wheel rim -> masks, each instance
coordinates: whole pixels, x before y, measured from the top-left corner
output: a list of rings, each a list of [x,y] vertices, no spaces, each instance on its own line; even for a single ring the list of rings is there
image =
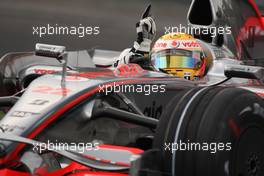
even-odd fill
[[[263,171],[264,163],[264,131],[257,127],[251,127],[247,129],[240,135],[238,144],[235,151],[236,151],[235,161],[234,168],[235,173],[234,176],[260,176],[264,175]]]

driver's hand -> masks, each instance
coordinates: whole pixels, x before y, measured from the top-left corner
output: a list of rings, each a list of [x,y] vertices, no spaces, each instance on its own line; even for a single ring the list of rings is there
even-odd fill
[[[123,50],[119,57],[115,60],[114,67],[116,67],[121,64],[124,64],[135,63],[135,59],[134,61],[135,58],[143,59],[143,55],[132,51],[131,50],[130,48]]]
[[[144,62],[144,64],[149,61],[149,55],[151,48],[151,44],[154,39],[156,32],[156,25],[152,17],[148,17],[141,19],[136,25],[137,36],[137,40],[134,43],[133,47],[130,49],[125,49],[116,60],[114,64],[115,67],[120,64],[138,63],[139,64],[144,67],[141,63]]]
[[[132,50],[133,50],[136,52],[145,52],[149,53],[151,49],[151,44],[154,39],[156,32],[156,26],[155,22],[152,17],[147,17],[145,18],[140,20],[136,25],[137,36],[137,40],[134,43]]]

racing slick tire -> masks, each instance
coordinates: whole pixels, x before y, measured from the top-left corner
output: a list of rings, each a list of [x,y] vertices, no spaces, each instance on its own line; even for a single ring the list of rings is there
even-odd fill
[[[161,168],[163,175],[184,176],[223,176],[227,175],[234,176],[260,176],[264,175],[264,103],[262,98],[251,92],[243,89],[235,88],[211,87],[204,87],[192,89],[177,96],[171,100],[160,120],[153,143],[153,148],[161,150]]]

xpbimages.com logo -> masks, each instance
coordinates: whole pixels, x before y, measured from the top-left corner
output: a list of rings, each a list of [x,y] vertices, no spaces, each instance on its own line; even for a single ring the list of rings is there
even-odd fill
[[[216,152],[223,151],[231,151],[232,149],[232,145],[229,141],[229,143],[217,142],[205,142],[201,143],[197,142],[191,142],[188,140],[185,142],[180,140],[179,142],[175,143],[165,143],[164,145],[164,149],[165,151],[169,151],[172,153],[174,153],[176,151],[207,151],[211,153],[211,154],[215,154]]]
[[[35,143],[33,147],[33,151],[37,152],[42,153],[46,151],[55,151],[59,150],[70,151],[74,152],[83,153],[86,151],[95,150],[99,150],[99,143],[77,143],[71,142],[73,143],[69,143],[57,142],[59,141],[53,142],[48,140],[47,143]]]
[[[210,27],[199,27],[187,25],[187,26],[180,24],[178,25],[180,26],[165,26],[164,29],[165,30],[164,34],[175,33],[185,33],[193,35],[211,35],[211,37],[216,37],[217,35],[221,35],[225,34],[230,35],[232,34],[231,27],[229,26],[224,26],[226,27],[221,26],[217,27],[212,26]]]
[[[166,85],[162,84],[126,84],[120,83],[122,84],[117,84],[114,82],[113,84],[101,85],[99,85],[99,92],[104,93],[107,95],[111,93],[134,93],[132,92],[140,93],[144,93],[144,95],[149,95],[152,93],[164,93],[166,90]]]
[[[80,24],[77,26],[59,26],[58,24],[52,25],[48,24],[44,26],[33,26],[32,29],[32,34],[41,37],[48,35],[69,35],[76,36],[80,38],[82,38],[88,35],[98,35],[100,32],[100,27],[98,26],[84,26],[81,24]]]

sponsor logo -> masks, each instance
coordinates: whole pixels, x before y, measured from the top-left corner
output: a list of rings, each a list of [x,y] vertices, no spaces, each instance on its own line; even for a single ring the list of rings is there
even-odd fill
[[[32,91],[33,92],[45,94],[59,95],[63,95],[64,96],[70,93],[72,91],[69,89],[64,87],[56,88],[46,85],[40,85],[38,86],[33,88]]]
[[[166,48],[167,47],[167,43],[165,42],[157,42],[154,47],[155,48]]]
[[[20,117],[18,118],[30,117],[30,116],[38,114],[38,113],[29,112],[25,111],[15,111],[10,115],[13,117]]]
[[[44,105],[50,102],[48,101],[50,100],[35,99],[37,100],[34,100],[29,104],[34,105],[38,105],[39,106]]]
[[[39,74],[52,74],[56,72],[55,70],[43,69],[34,69],[34,73]]]
[[[23,127],[16,125],[4,124],[0,124],[0,128],[5,132],[12,132],[17,129],[19,130],[23,130],[21,131],[25,130],[25,127]]]
[[[175,40],[171,43],[172,45],[172,46],[176,47],[176,48],[180,46],[180,43]]]
[[[197,42],[193,41],[191,42],[182,42],[181,45],[183,45],[185,47],[193,48],[200,47],[200,44]]]
[[[164,42],[166,41],[161,42],[157,42],[154,46],[154,48],[158,49],[173,48],[199,48],[201,47],[199,43],[195,41],[182,41],[172,40],[174,41],[170,41]]]
[[[138,64],[123,64],[119,66],[114,70],[114,75],[117,77],[132,77],[141,76],[144,72],[145,74],[145,70],[143,70]]]

